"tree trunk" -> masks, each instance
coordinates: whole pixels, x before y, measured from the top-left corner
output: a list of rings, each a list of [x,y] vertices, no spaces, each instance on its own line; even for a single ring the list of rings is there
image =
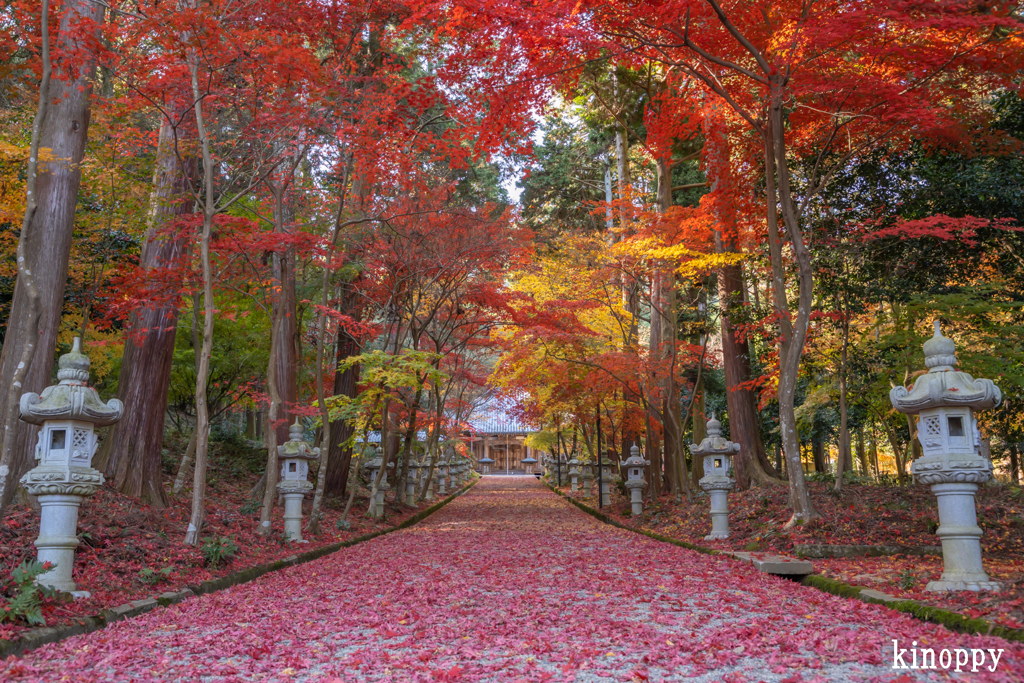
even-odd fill
[[[867,476],[869,473],[865,443],[863,426],[861,424],[856,431],[856,449],[860,466],[860,471],[863,476]]]
[[[78,53],[76,79],[69,81],[62,79],[60,69],[49,84],[45,116],[39,123],[38,149],[49,149],[49,158],[35,175],[33,210],[24,232],[24,269],[30,272],[34,283],[16,282],[0,357],[0,418],[6,431],[0,435],[0,515],[11,501],[21,476],[33,466],[38,427],[18,420],[18,403],[23,392],[40,392],[50,383],[57,337],[63,307],[75,213],[81,178],[81,168],[90,120],[91,86],[95,70],[95,61],[88,43],[97,39],[106,6],[83,0],[69,0],[63,6],[56,40],[57,53]],[[15,386],[20,376],[21,387]]]
[[[723,267],[718,274],[719,299],[721,310],[721,333],[727,404],[729,412],[730,439],[741,446],[734,459],[737,490],[747,490],[753,485],[776,485],[784,483],[777,478],[781,464],[773,468],[767,457],[760,434],[756,392],[745,384],[751,380],[750,352],[748,340],[739,341],[728,312],[739,303],[744,287],[742,266],[737,264]],[[720,231],[716,231],[716,250],[721,253],[736,252],[735,244]]]
[[[195,53],[188,58],[194,102],[194,110],[201,147],[204,174],[203,181],[204,198],[203,207],[203,225],[200,243],[203,283],[204,320],[201,351],[196,376],[195,400],[196,408],[196,428],[197,438],[191,516],[184,540],[187,545],[198,545],[205,518],[205,499],[207,460],[209,440],[209,409],[207,403],[207,387],[212,349],[216,303],[213,294],[213,278],[210,249],[213,219],[216,211],[215,199],[213,154],[205,123],[199,81],[199,58]]]
[[[707,435],[706,426],[706,412],[703,377],[694,387],[695,397],[692,413],[692,432],[691,441],[695,444],[700,444]],[[692,458],[691,484],[695,487],[699,487],[699,480],[705,476],[703,458]]]
[[[277,337],[274,368],[281,404],[276,418],[273,422],[278,444],[282,444],[289,439],[289,428],[296,416],[294,409],[298,401],[298,383],[297,310],[295,257],[294,248],[288,248],[283,254],[275,253],[274,258],[275,278],[282,289],[274,304],[275,314],[280,321]],[[276,220],[278,231],[285,232],[286,207],[283,195],[278,203]],[[283,194],[286,188],[279,188]]]
[[[180,463],[174,484],[172,490],[172,496],[177,496],[183,488],[188,472],[193,460],[197,442],[197,431],[193,429],[185,452]]]
[[[103,446],[106,475],[120,492],[159,507],[165,507],[168,501],[162,485],[161,456],[167,398],[170,383],[178,313],[177,304],[169,302],[155,307],[144,307],[132,313],[118,380],[118,397],[126,407],[122,419],[111,427]],[[188,251],[188,235],[180,234],[170,237],[160,234],[163,224],[191,212],[194,202],[192,188],[197,170],[194,158],[179,159],[174,147],[174,129],[166,119],[161,126],[148,229],[139,264],[150,272],[176,267]]]
[[[873,432],[872,434],[870,450],[871,462],[873,469],[875,478],[879,478],[878,447],[877,440]]]
[[[814,466],[814,471],[820,473],[825,473],[827,470],[825,460],[824,447],[824,443],[822,439],[818,437],[812,437],[811,445],[812,449],[812,454]]]
[[[353,448],[348,444],[355,427],[347,421],[339,419],[331,423],[330,428],[332,436],[328,464],[326,472],[325,495],[332,496],[342,496],[346,491]],[[333,394],[337,396],[346,396],[354,399],[358,394],[358,386],[360,371],[358,364],[335,372]],[[359,354],[361,350],[357,341],[343,329],[338,330],[336,353],[337,367],[341,367],[345,360]],[[352,300],[351,317],[357,320],[361,320],[360,310]]]
[[[834,491],[841,491],[845,474],[852,467],[852,458],[848,408],[848,380],[847,376],[848,370],[849,324],[844,305],[844,316],[842,328],[842,344],[840,354],[839,381],[840,405],[840,428],[838,454]]]
[[[809,521],[820,516],[813,507],[802,469],[799,438],[795,413],[795,395],[801,356],[810,320],[813,280],[809,253],[804,244],[789,185],[781,88],[777,82],[779,77],[772,76],[772,96],[764,145],[769,249],[772,267],[772,287],[775,306],[779,315],[780,338],[779,351],[779,377],[777,395],[782,443],[789,465],[790,498],[793,514],[786,526]],[[797,260],[799,276],[798,305],[795,325],[791,322],[786,285],[781,236],[778,224],[778,211],[780,206],[790,242]]]
[[[1015,485],[1020,485],[1019,472],[1019,459],[1018,446],[1017,442],[1012,442],[1008,444],[1009,468],[1010,481]]]

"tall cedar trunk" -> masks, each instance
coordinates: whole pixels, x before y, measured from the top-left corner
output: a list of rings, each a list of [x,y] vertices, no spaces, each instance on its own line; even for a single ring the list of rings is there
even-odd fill
[[[284,254],[275,253],[274,258],[275,277],[281,288],[280,294],[274,304],[275,311],[279,310],[280,327],[277,333],[275,360],[275,375],[281,403],[275,424],[278,444],[282,444],[289,440],[289,428],[296,416],[294,409],[298,400],[298,346],[296,281],[294,248],[288,248]],[[284,223],[287,219],[285,212],[286,206],[283,200],[279,205],[277,220],[280,226],[280,230],[284,231]]]
[[[737,490],[747,490],[753,485],[766,485],[783,483],[776,478],[778,473],[768,460],[760,434],[756,393],[745,384],[751,379],[750,353],[747,339],[740,341],[728,315],[732,308],[739,305],[744,289],[742,265],[734,264],[722,268],[718,275],[718,285],[721,310],[721,338],[727,402],[729,413],[730,439],[740,445],[740,450],[734,458]],[[717,232],[716,237],[716,251],[723,253],[736,251],[734,243]]]
[[[826,472],[826,467],[824,451],[824,443],[820,437],[812,437],[812,453],[815,472],[822,473]]]
[[[764,140],[766,192],[766,214],[772,270],[772,287],[775,306],[779,315],[780,338],[779,351],[779,377],[777,395],[782,442],[788,465],[787,471],[790,485],[790,503],[794,513],[786,526],[809,521],[820,516],[813,507],[802,468],[800,446],[795,413],[795,397],[800,361],[809,323],[813,282],[810,260],[796,214],[789,183],[783,115],[782,89],[778,76],[772,76],[772,94]],[[781,236],[778,223],[780,209],[797,262],[799,274],[798,307],[795,324],[791,320],[787,294]]]
[[[91,86],[96,66],[87,43],[97,39],[106,6],[83,0],[68,0],[62,8],[55,53],[80,55],[73,62],[65,65],[77,78],[71,81],[61,79],[62,69],[53,69],[56,77],[49,83],[47,111],[39,132],[38,148],[49,150],[49,160],[40,165],[35,180],[35,208],[29,220],[24,245],[25,267],[32,275],[38,298],[34,302],[21,279],[16,282],[0,360],[0,421],[13,414],[11,431],[0,436],[4,443],[0,460],[0,514],[11,501],[21,476],[32,467],[38,427],[16,419],[20,393],[42,391],[51,381],[54,353],[63,307],[75,213],[81,178],[81,168],[90,120]],[[11,391],[25,350],[33,344],[19,390]],[[81,32],[83,22],[92,22],[85,33]]]
[[[856,449],[860,465],[861,475],[868,476],[869,470],[867,459],[867,454],[865,448],[865,442],[863,426],[861,424],[856,431]]]
[[[655,268],[661,271],[658,276],[660,309],[658,313],[661,328],[659,356],[666,370],[663,382],[662,422],[665,441],[664,460],[672,463],[672,469],[666,468],[666,474],[673,471],[679,472],[675,484],[684,491],[688,501],[692,500],[683,451],[683,429],[679,387],[675,377],[677,358],[677,305],[675,273],[671,265],[660,262],[655,264]],[[658,186],[657,190],[659,211],[664,214],[672,207],[672,166],[670,160],[662,158],[656,162]],[[658,482],[659,487],[652,495],[660,492],[660,476],[656,477],[653,473],[660,473],[660,465],[651,460],[652,482]]]
[[[118,381],[118,397],[126,407],[122,419],[111,427],[103,446],[106,475],[120,492],[159,507],[166,507],[168,500],[162,485],[161,456],[167,398],[170,382],[178,314],[178,306],[168,303],[161,306],[141,308],[132,313]],[[180,234],[170,238],[159,233],[165,224],[192,212],[194,201],[192,188],[198,168],[195,157],[179,158],[174,145],[174,129],[166,119],[161,126],[148,229],[140,260],[142,266],[152,272],[177,266],[188,251],[188,235]]]
[[[704,385],[703,376],[694,388],[695,393],[691,419],[692,429],[691,441],[695,444],[700,444],[706,436],[706,427]],[[694,487],[699,487],[699,480],[705,476],[703,458],[691,458],[691,482]]]
[[[348,444],[355,427],[347,421],[342,419],[332,422],[330,427],[332,436],[330,447],[331,452],[326,472],[325,495],[332,496],[344,496],[349,475],[352,452],[352,447]],[[358,394],[358,386],[360,369],[357,364],[335,373],[333,394],[337,396],[346,396],[354,399]],[[339,365],[348,358],[361,352],[356,339],[340,329],[338,335],[336,357]]]
[[[852,466],[852,454],[849,424],[848,393],[848,352],[850,331],[848,318],[846,314],[848,307],[844,305],[844,317],[842,325],[842,344],[840,354],[839,381],[840,395],[840,427],[838,457],[836,472],[835,491],[841,491],[845,474]]]
[[[1019,485],[1020,481],[1019,472],[1019,459],[1018,446],[1017,442],[1010,442],[1008,447],[1010,478],[1011,482],[1015,485]]]
[[[649,471],[649,484],[648,489],[651,500],[655,500],[660,493],[662,439],[667,430],[662,422],[661,400],[655,397],[660,393],[660,389],[652,387],[651,391],[654,395],[649,402],[647,433],[647,458],[650,462]],[[662,273],[655,267],[651,272],[650,295],[650,312],[649,357],[652,361],[660,357],[662,327],[660,323],[661,295],[662,290],[660,280]]]

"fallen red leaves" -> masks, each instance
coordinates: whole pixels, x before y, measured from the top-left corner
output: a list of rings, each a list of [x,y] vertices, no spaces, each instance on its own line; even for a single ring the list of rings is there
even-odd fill
[[[181,545],[190,516],[190,496],[184,495],[161,511],[104,487],[80,508],[79,537],[82,542],[77,551],[73,577],[81,590],[88,590],[92,597],[67,603],[44,605],[44,616],[48,626],[65,624],[132,600],[152,597],[162,592],[179,590],[189,585],[396,525],[418,511],[388,500],[385,522],[378,523],[364,516],[367,506],[366,492],[356,499],[349,517],[351,529],[337,529],[345,501],[327,501],[319,536],[304,535],[310,544],[285,543],[280,532],[283,526],[280,507],[275,508],[273,526],[278,532],[265,539],[255,533],[260,511],[242,512],[257,478],[253,475],[214,478],[208,488],[206,502],[207,522],[202,535],[232,537],[240,548],[232,560],[220,567],[206,567],[201,549]],[[0,568],[7,574],[25,558],[34,559],[36,551],[32,544],[39,530],[39,514],[24,505],[11,505],[0,527]],[[144,582],[139,573],[144,569],[158,570],[170,568],[167,579],[151,585]],[[15,624],[0,624],[0,638],[15,639],[28,627]],[[308,515],[309,499],[304,506]]]
[[[241,681],[576,681],[685,680],[891,681],[901,673],[892,669],[892,639],[940,648],[1003,648],[998,670],[971,673],[971,681],[1020,681],[1024,647],[997,638],[957,634],[885,608],[835,596],[757,572],[742,562],[702,555],[605,525],[589,518],[526,477],[486,477],[467,494],[419,525],[228,590],[194,599],[43,648],[0,664],[0,679],[15,681],[57,680],[69,673],[78,682],[202,680],[218,683]],[[918,671],[906,680],[925,680]]]
[[[662,496],[655,505],[648,505],[641,520],[632,519],[627,498],[615,491],[612,505],[603,510],[620,522],[699,545],[736,550],[767,550],[793,554],[794,546],[809,544],[842,545],[894,545],[908,547],[939,546],[934,530],[938,523],[935,499],[927,487],[911,486],[901,488],[848,484],[840,495],[832,493],[830,484],[808,482],[813,502],[823,519],[788,530],[782,529],[791,514],[788,508],[788,490],[784,486],[729,493],[730,538],[723,541],[704,541],[710,527],[708,498],[700,497],[694,505],[678,505],[668,496]],[[1024,629],[1024,501],[1014,497],[1011,489],[1004,486],[981,487],[978,494],[978,520],[984,532],[982,540],[985,566],[991,577],[1005,584],[1002,593],[966,594],[937,594],[924,591],[927,581],[940,578],[942,564],[941,557],[898,556],[813,559],[816,571],[847,583],[957,611],[969,616],[986,618],[1004,626]],[[596,507],[596,498],[590,498],[591,507]]]

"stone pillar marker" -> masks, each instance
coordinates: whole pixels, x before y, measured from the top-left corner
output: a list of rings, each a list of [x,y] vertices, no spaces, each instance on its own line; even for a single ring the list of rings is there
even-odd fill
[[[938,535],[943,549],[944,570],[939,581],[928,582],[926,589],[930,591],[999,590],[1002,585],[991,580],[983,568],[980,541],[982,534],[976,520],[975,497],[979,485],[992,478],[992,463],[980,454],[981,441],[974,411],[993,408],[1002,401],[1001,390],[989,379],[976,379],[964,372],[955,369],[957,362],[953,340],[942,335],[939,321],[935,320],[933,337],[923,344],[927,373],[919,377],[910,389],[898,385],[890,391],[890,401],[897,411],[910,415],[918,415],[918,438],[922,447],[922,457],[914,461],[910,468],[916,483],[930,486],[937,498],[939,519]]]
[[[302,543],[306,543],[301,534],[302,522],[302,504],[305,495],[313,490],[314,484],[308,481],[309,462],[319,459],[320,449],[311,447],[303,438],[304,429],[297,416],[294,424],[289,427],[289,440],[278,447],[278,457],[281,462],[281,469],[277,489],[285,500],[284,519],[284,533],[287,540]]]
[[[71,351],[58,360],[58,384],[45,388],[41,394],[25,393],[20,398],[20,419],[28,423],[40,426],[35,455],[38,465],[20,479],[30,495],[36,496],[41,507],[40,533],[34,544],[38,548],[37,559],[56,566],[36,579],[38,583],[80,597],[90,597],[88,591],[78,591],[72,577],[75,550],[79,543],[77,536],[78,510],[85,498],[93,495],[104,482],[103,474],[90,466],[97,447],[96,427],[108,426],[118,421],[123,413],[123,404],[116,398],[104,404],[95,389],[88,387],[90,360],[81,350],[80,338],[76,337]]]
[[[624,463],[627,470],[627,480],[624,485],[630,490],[631,504],[631,511],[633,516],[642,515],[643,509],[642,489],[646,484],[644,477],[644,468],[651,463],[642,457],[638,446],[634,444],[631,449],[630,456]]]
[[[729,537],[729,528],[727,494],[735,485],[735,480],[728,476],[732,456],[740,450],[740,445],[730,441],[721,436],[721,423],[713,414],[706,426],[708,436],[698,445],[691,444],[690,449],[694,458],[704,457],[705,476],[699,480],[700,487],[709,494],[711,502],[712,531],[704,540],[725,539]]]
[[[570,468],[568,474],[571,481],[571,491],[576,493],[578,486],[578,479],[581,474],[581,472],[579,468],[580,462],[574,453],[568,464]]]

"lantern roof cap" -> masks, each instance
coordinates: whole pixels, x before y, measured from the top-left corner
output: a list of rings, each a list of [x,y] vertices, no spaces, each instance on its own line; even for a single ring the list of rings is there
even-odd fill
[[[484,464],[492,464],[496,461],[488,456],[484,456],[484,457],[478,460],[479,463]]]
[[[721,436],[721,423],[716,419],[713,413],[711,418],[707,423],[707,436],[703,439],[699,445],[695,444],[689,444],[690,452],[695,456],[720,455],[732,455],[739,452],[741,446]]]
[[[27,392],[21,396],[19,405],[21,420],[37,425],[49,420],[74,420],[91,423],[97,427],[107,426],[119,421],[123,412],[123,403],[116,398],[104,403],[94,388],[88,386],[90,360],[81,350],[81,339],[75,336],[71,352],[62,355],[58,361],[58,384],[46,387],[41,394]]]
[[[635,443],[630,450],[630,456],[622,463],[627,467],[634,467],[645,466],[651,463],[640,455],[640,449]]]
[[[295,421],[289,428],[290,440],[277,447],[279,458],[295,459],[318,460],[321,449],[311,447],[303,438],[304,429],[297,416]]]
[[[537,459],[536,459],[531,456],[527,456],[529,457],[524,458],[519,462],[529,464],[534,464],[538,462]]]
[[[925,364],[929,369],[928,373],[920,376],[909,389],[902,386],[893,387],[890,392],[890,402],[898,411],[908,414],[916,414],[923,410],[945,407],[967,407],[977,411],[998,406],[1002,398],[1001,391],[990,379],[974,379],[970,374],[954,369],[957,362],[953,340],[942,335],[939,320],[934,322],[934,334],[923,346],[925,354]]]

